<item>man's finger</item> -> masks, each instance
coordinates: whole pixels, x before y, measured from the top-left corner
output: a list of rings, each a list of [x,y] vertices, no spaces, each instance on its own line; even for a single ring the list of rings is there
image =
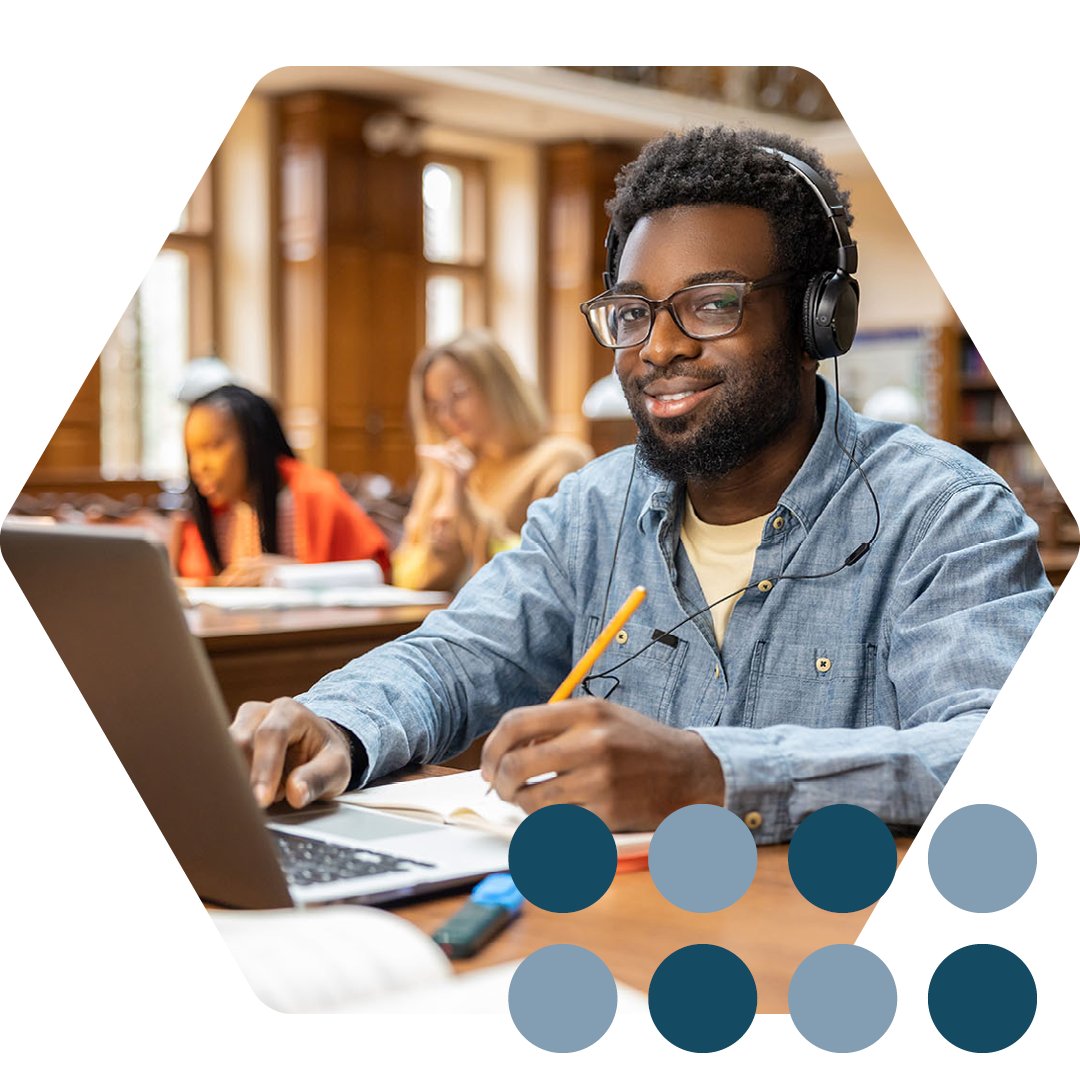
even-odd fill
[[[592,698],[580,698],[555,704],[525,707],[512,710],[503,716],[484,744],[481,763],[481,776],[490,782],[496,773],[500,759],[508,752],[526,742],[547,738],[559,734],[575,724],[593,718],[598,709]]]
[[[598,802],[599,790],[594,770],[587,765],[537,784],[527,785],[518,790],[514,802],[528,814],[545,806],[559,804],[581,805],[591,810]]]
[[[528,785],[527,780],[553,772],[559,774],[567,773],[593,761],[593,740],[585,733],[571,730],[537,743],[523,745],[508,751],[500,759],[495,771],[494,784],[499,795],[504,801],[517,802],[519,792],[523,787],[540,785]]]
[[[300,707],[289,699],[280,699],[272,703],[252,739],[251,771],[250,775],[252,787],[257,803],[264,808],[273,802],[283,778],[285,759],[289,746],[301,739],[306,729],[302,716],[299,712]]]
[[[253,701],[241,704],[229,729],[230,734],[234,741],[243,753],[249,765],[251,764],[252,746],[252,740],[255,732],[270,708],[270,703]]]
[[[291,807],[300,808],[317,799],[323,798],[330,799],[342,793],[347,786],[351,775],[351,756],[347,747],[334,740],[328,740],[324,748],[308,762],[294,769],[288,776],[285,786],[285,796]]]

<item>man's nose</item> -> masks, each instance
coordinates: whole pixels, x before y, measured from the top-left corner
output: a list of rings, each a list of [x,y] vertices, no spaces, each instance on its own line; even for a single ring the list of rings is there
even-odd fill
[[[700,353],[701,343],[687,336],[678,326],[668,309],[661,309],[657,313],[649,336],[639,350],[642,360],[655,366],[665,366],[677,360],[697,357]]]

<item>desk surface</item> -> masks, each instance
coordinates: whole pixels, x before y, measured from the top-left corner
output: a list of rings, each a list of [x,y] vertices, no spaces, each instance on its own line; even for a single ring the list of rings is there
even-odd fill
[[[268,701],[280,696],[293,696],[310,688],[321,677],[366,652],[415,629],[435,607],[423,606],[364,608],[314,608],[256,611],[226,611],[201,605],[185,612],[190,631],[202,640],[229,711],[234,713],[244,701]]]
[[[421,605],[368,608],[309,608],[256,611],[228,611],[202,605],[186,612],[189,628],[204,644],[211,655],[250,648],[269,648],[281,645],[323,642],[389,640],[417,627],[435,607]]]
[[[809,953],[831,944],[854,943],[873,908],[849,914],[837,914],[819,910],[803,898],[790,879],[787,867],[787,844],[758,848],[758,869],[751,888],[735,905],[719,913],[697,914],[681,910],[663,899],[646,871],[617,874],[608,892],[595,905],[576,913],[554,914],[527,904],[522,915],[474,958],[453,963],[459,971],[520,959],[549,944],[568,943],[590,949],[606,963],[615,978],[645,993],[660,962],[679,948],[696,943],[718,944],[737,954],[750,968],[758,988],[758,1013],[787,1013],[787,988],[797,966]],[[392,910],[430,934],[465,902],[463,893],[393,906]],[[910,846],[910,839],[897,839],[898,861]],[[427,768],[426,775],[444,771]]]

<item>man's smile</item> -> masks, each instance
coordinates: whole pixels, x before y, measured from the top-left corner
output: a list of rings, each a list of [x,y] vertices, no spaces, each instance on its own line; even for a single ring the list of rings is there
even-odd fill
[[[685,415],[697,407],[723,380],[705,381],[699,379],[679,378],[653,380],[643,389],[644,404],[649,415],[659,418],[669,418]]]

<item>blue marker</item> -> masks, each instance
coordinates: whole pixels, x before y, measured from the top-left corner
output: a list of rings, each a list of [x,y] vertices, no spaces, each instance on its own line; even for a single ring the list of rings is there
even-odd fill
[[[487,876],[473,889],[468,902],[431,936],[450,958],[465,958],[473,955],[504,928],[522,909],[524,898],[514,885],[510,873],[500,873]]]

